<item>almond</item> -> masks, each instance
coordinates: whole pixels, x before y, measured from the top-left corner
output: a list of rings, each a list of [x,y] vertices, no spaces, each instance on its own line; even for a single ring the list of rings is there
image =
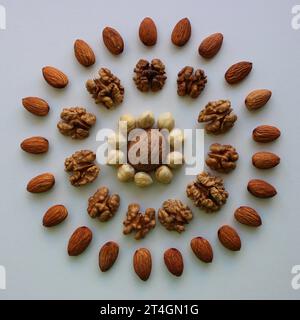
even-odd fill
[[[257,179],[253,179],[248,182],[248,184],[247,188],[250,193],[255,196],[259,198],[269,198],[275,196],[277,193],[276,189],[270,184],[263,180]]]
[[[76,58],[80,64],[86,67],[88,67],[94,64],[96,59],[95,56],[94,52],[90,46],[83,40],[79,39],[77,39],[74,44],[74,51]]]
[[[47,66],[43,68],[42,71],[44,78],[48,84],[55,88],[60,88],[58,89],[65,88],[68,84],[68,77],[61,71],[55,68],[50,66]]]
[[[22,149],[26,152],[34,154],[41,154],[47,152],[49,148],[49,144],[48,140],[44,138],[39,136],[34,136],[36,137],[31,137],[26,139],[22,141],[21,145],[20,145]]]
[[[110,242],[105,243],[100,250],[99,255],[99,266],[101,271],[104,272],[108,271],[113,265],[115,262],[118,256],[119,252],[119,248],[118,244],[112,241],[108,241]]]
[[[248,109],[250,110],[254,110],[258,109],[262,107],[268,102],[271,97],[272,93],[270,90],[264,89],[260,89],[252,91],[248,94],[245,100],[245,103]]]
[[[118,31],[110,27],[105,27],[103,30],[102,35],[104,43],[107,48],[112,54],[117,55],[121,54],[123,52],[124,48],[124,42],[121,36]]]
[[[252,157],[252,162],[255,167],[259,169],[268,169],[273,168],[279,164],[280,162],[280,157],[273,153],[269,152],[256,152]]]
[[[241,61],[243,62],[239,62],[233,65],[226,71],[225,76],[226,81],[230,84],[235,84],[241,81],[251,72],[252,68],[252,64],[251,62]]]
[[[28,182],[27,187],[27,191],[31,193],[40,193],[45,192],[49,190],[53,187],[55,183],[55,179],[53,175],[50,173],[44,173],[35,177]]]
[[[183,18],[176,24],[172,32],[171,36],[171,40],[173,44],[180,47],[185,45],[189,40],[191,36],[191,24],[188,18]]]
[[[64,221],[67,217],[68,216],[68,212],[64,205],[54,205],[48,209],[44,215],[43,220],[43,226],[48,227],[52,227],[57,225]]]
[[[152,46],[156,44],[157,40],[157,30],[156,26],[154,22],[150,17],[145,17],[147,18],[144,18],[140,25],[139,30],[139,35],[140,39],[144,45],[148,46]]]
[[[68,248],[67,248],[69,256],[77,256],[81,254],[82,252],[86,250],[92,240],[92,231],[87,227],[83,226],[76,229],[69,239]]]
[[[152,267],[152,261],[151,254],[149,250],[145,248],[141,248],[137,250],[136,251],[133,258],[133,266],[136,273],[139,277],[140,279],[144,281],[148,280],[149,277],[151,273]]]
[[[37,116],[46,116],[49,112],[50,107],[46,101],[40,98],[36,97],[27,97],[22,99],[22,103],[25,109],[31,113]]]
[[[200,45],[198,49],[199,54],[203,57],[208,59],[214,57],[219,51],[222,45],[223,41],[223,37],[222,33],[214,33],[203,40]]]
[[[253,227],[258,227],[262,225],[261,217],[259,215],[253,208],[246,206],[242,206],[237,209],[236,210],[234,214],[235,219],[242,224]]]
[[[206,263],[208,263],[212,262],[213,258],[213,251],[211,246],[209,242],[205,239],[201,237],[197,237],[193,239],[192,239],[190,243],[191,248],[197,258]]]
[[[228,249],[234,251],[239,251],[241,248],[241,241],[239,236],[237,232],[231,227],[227,225],[223,225],[218,231],[218,237],[223,246]]]
[[[252,135],[253,139],[257,142],[266,143],[271,142],[279,138],[281,134],[280,130],[274,126],[266,125],[263,125],[256,127],[253,131]]]
[[[182,275],[184,267],[184,265],[182,255],[179,250],[178,250],[175,248],[171,248],[167,250],[166,250],[164,254],[164,261],[166,266],[169,271],[169,272],[178,277]]]

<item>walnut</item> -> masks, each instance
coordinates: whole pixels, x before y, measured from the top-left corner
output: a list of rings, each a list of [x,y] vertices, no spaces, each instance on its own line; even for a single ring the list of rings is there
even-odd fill
[[[221,206],[225,204],[229,194],[225,189],[222,178],[213,176],[205,172],[203,172],[198,175],[196,180],[187,186],[187,190],[186,190],[188,198],[192,200],[196,206],[206,211],[207,212],[211,212],[219,210]]]
[[[236,163],[235,163],[238,159],[239,158],[238,153],[237,153],[235,148],[230,145],[222,145],[217,143],[210,145],[210,151],[207,156],[206,161],[207,166],[216,171],[223,173],[227,173],[235,169],[236,167]]]
[[[188,224],[190,220],[192,220],[193,216],[192,212],[189,207],[185,205],[179,200],[169,199],[163,203],[162,208],[158,212],[158,218],[161,223],[166,229],[171,231],[174,230],[180,233],[185,230],[185,224]]]
[[[192,98],[197,98],[204,89],[207,82],[207,78],[203,70],[199,69],[195,70],[195,72],[194,73],[194,68],[189,66],[185,66],[178,74],[177,83],[177,92],[179,96],[183,96],[188,95]]]
[[[205,127],[207,133],[218,134],[223,133],[227,131],[233,127],[234,123],[237,119],[237,116],[233,113],[233,109],[231,107],[231,102],[227,100],[218,100],[220,101],[209,102],[205,107],[200,113],[198,118],[198,122],[209,122]]]
[[[133,231],[136,231],[135,238],[137,240],[144,238],[149,231],[154,228],[156,224],[155,213],[155,209],[151,208],[146,209],[145,213],[144,214],[140,211],[140,207],[139,205],[134,203],[129,205],[125,221],[123,223],[124,227],[123,232],[125,235],[129,234]]]
[[[136,75],[133,79],[138,89],[143,92],[153,91],[154,92],[161,90],[163,87],[167,78],[165,74],[165,67],[161,60],[157,59],[153,59],[150,64],[147,60],[140,59],[136,65],[134,71]]]
[[[85,108],[81,107],[76,107],[72,108],[64,108],[60,116],[62,120],[57,124],[59,131],[64,135],[69,136],[73,139],[83,139],[89,136],[89,130],[93,124],[94,125],[96,121],[96,117],[92,113],[88,113]]]
[[[86,84],[87,89],[94,99],[96,104],[103,104],[107,109],[111,109],[116,106],[123,102],[124,94],[124,88],[121,84],[120,80],[112,74],[110,70],[106,68],[101,68],[99,71],[99,78],[92,80],[88,80]]]
[[[115,214],[119,207],[120,203],[120,198],[118,194],[109,195],[109,189],[106,187],[101,187],[96,191],[94,195],[89,198],[88,202],[88,206],[87,210],[89,215],[93,218],[98,218],[101,222],[105,222],[111,219]]]
[[[88,150],[83,150],[76,152],[65,160],[65,170],[71,173],[69,179],[72,185],[76,186],[81,186],[94,181],[97,177],[101,169],[96,165],[94,163],[96,156],[92,151]]]

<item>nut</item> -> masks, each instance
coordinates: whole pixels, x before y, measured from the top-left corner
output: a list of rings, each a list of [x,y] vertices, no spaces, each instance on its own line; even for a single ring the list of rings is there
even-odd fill
[[[102,33],[103,41],[106,47],[110,52],[111,53],[115,55],[118,55],[122,53],[124,49],[124,42],[121,36],[118,31],[110,27],[105,27]]]
[[[119,252],[119,246],[116,242],[110,241],[109,241],[102,246],[99,252],[99,267],[102,272],[105,272],[109,270],[114,264],[118,256]]]
[[[132,130],[136,128],[136,120],[134,116],[133,118],[133,116],[129,114],[125,114],[120,117],[119,121],[127,122],[127,131],[128,133]]]
[[[36,137],[31,137],[26,139],[22,141],[21,145],[20,145],[23,151],[33,154],[40,154],[45,153],[48,151],[49,147],[49,143],[47,139],[39,136],[34,136]]]
[[[222,45],[223,41],[223,37],[222,33],[215,33],[205,38],[201,43],[198,49],[199,55],[200,55],[204,58],[210,59],[211,58],[215,56],[219,51]]]
[[[170,152],[167,156],[166,162],[170,168],[176,169],[180,167],[184,164],[184,158],[182,153],[178,151],[172,151],[174,152]]]
[[[52,227],[57,225],[64,221],[67,217],[68,216],[68,212],[64,205],[54,205],[48,209],[44,215],[43,220],[43,226],[46,227]]]
[[[192,250],[196,256],[197,258],[206,263],[211,263],[213,259],[213,251],[209,241],[201,237],[196,237],[191,240],[190,245]]]
[[[180,47],[185,45],[189,40],[191,36],[191,26],[190,22],[188,18],[183,18],[176,24],[172,32],[171,39],[172,43],[175,45]]]
[[[252,64],[251,62],[241,61],[243,62],[239,62],[233,65],[226,71],[225,76],[227,83],[231,84],[235,84],[241,81],[248,76],[252,69]]]
[[[275,196],[277,193],[276,189],[270,184],[263,180],[257,179],[253,179],[248,182],[248,184],[247,188],[250,193],[255,196],[259,198],[269,198]]]
[[[169,168],[170,167],[165,166],[161,166],[156,170],[155,175],[155,177],[157,181],[164,184],[168,184],[172,181],[173,177],[173,173],[172,172]]]
[[[119,167],[117,175],[119,180],[122,182],[128,182],[133,180],[135,175],[135,171],[133,167],[131,165],[127,164],[124,164]]]
[[[43,68],[42,71],[44,78],[48,84],[55,88],[62,89],[60,88],[65,88],[68,84],[68,77],[61,71],[55,68],[50,66],[47,66]]]
[[[27,187],[27,191],[31,193],[40,193],[45,192],[49,190],[53,187],[55,183],[55,179],[53,175],[50,173],[43,173],[33,178],[28,182]]]
[[[140,25],[139,30],[139,37],[142,43],[147,46],[152,46],[156,44],[157,40],[157,30],[156,26],[154,22],[150,17],[145,17],[147,18],[144,18]]]
[[[121,164],[125,163],[125,154],[120,150],[110,150],[107,157],[107,165],[116,166],[120,165]]]
[[[150,186],[153,182],[153,180],[151,176],[148,173],[144,172],[139,172],[135,174],[134,179],[135,183],[137,186],[142,188]]]
[[[153,112],[149,111],[145,111],[139,116],[136,122],[138,128],[147,129],[152,128],[155,122],[155,120]]]
[[[261,217],[259,215],[253,208],[246,206],[242,206],[237,209],[236,210],[234,214],[235,219],[242,224],[253,227],[258,227],[262,225]]]
[[[137,250],[136,249],[133,259],[133,266],[136,273],[142,281],[147,281],[150,276],[152,268],[152,263],[151,254],[149,250],[145,248],[141,248]]]
[[[220,241],[223,245],[226,248],[232,251],[239,251],[241,248],[241,241],[239,236],[237,232],[231,227],[227,225],[223,225],[218,231],[218,237]]]
[[[50,108],[47,102],[44,100],[40,98],[36,97],[27,97],[22,99],[22,103],[24,108],[31,113],[37,116],[46,116],[49,112]]]
[[[69,239],[68,248],[67,248],[69,256],[77,256],[81,254],[82,252],[86,250],[92,240],[92,231],[87,227],[83,226],[76,229]]]
[[[268,169],[273,168],[279,164],[280,162],[280,157],[273,153],[269,152],[256,152],[252,157],[252,162],[255,167],[259,169]]]
[[[101,222],[105,222],[111,219],[119,208],[120,204],[120,198],[118,194],[109,195],[109,189],[106,187],[101,187],[96,191],[94,195],[89,198],[87,211],[91,218],[98,218]]]
[[[264,89],[258,89],[260,90],[255,90],[249,93],[246,98],[245,101],[245,103],[248,109],[251,110],[256,110],[262,107],[268,102],[271,97],[272,93],[270,90]]]
[[[271,142],[279,138],[281,134],[280,130],[274,126],[266,125],[262,125],[257,127],[253,130],[252,136],[253,138],[256,142],[265,143]]]
[[[181,129],[174,129],[170,132],[169,137],[169,142],[170,146],[176,149],[181,147],[184,140],[184,134]]]
[[[159,117],[157,122],[159,130],[160,129],[166,129],[170,131],[174,128],[175,124],[175,121],[171,113],[169,112],[165,112],[167,113],[162,113]]]
[[[180,251],[178,249],[174,248],[169,248],[171,249],[166,250],[164,254],[164,261],[166,266],[170,273],[171,273],[177,277],[179,277],[181,276],[183,272],[184,266],[182,255]]]
[[[86,67],[88,67],[94,64],[96,59],[95,56],[94,52],[90,46],[84,41],[80,39],[77,39],[74,44],[74,51],[76,58],[80,64]]]

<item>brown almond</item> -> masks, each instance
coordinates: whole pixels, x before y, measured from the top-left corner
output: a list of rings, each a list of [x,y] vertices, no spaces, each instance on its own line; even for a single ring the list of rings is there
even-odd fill
[[[213,258],[213,251],[209,241],[201,237],[196,237],[191,240],[190,245],[192,250],[196,256],[197,258],[206,263],[208,263],[212,262]]]
[[[88,67],[94,64],[96,60],[94,52],[90,46],[83,40],[79,39],[77,39],[74,44],[74,50],[75,56],[79,63],[84,66],[87,67]]]
[[[221,33],[215,33],[205,38],[201,43],[198,49],[199,55],[201,55],[203,57],[208,59],[214,57],[219,51],[222,45],[223,41],[223,34]]]
[[[157,40],[157,30],[156,26],[154,22],[150,17],[145,17],[147,18],[144,18],[140,25],[139,30],[139,37],[142,43],[147,46],[152,46],[156,44]]]
[[[258,227],[262,225],[261,217],[259,215],[253,208],[246,206],[242,206],[237,209],[236,210],[234,214],[235,219],[242,224],[253,227]]]
[[[124,42],[121,36],[118,31],[110,27],[105,27],[102,33],[103,41],[105,45],[110,52],[115,55],[118,55],[122,53],[124,49]]]
[[[118,256],[119,252],[119,245],[116,243],[112,241],[109,241],[102,246],[99,253],[99,267],[102,272],[105,272],[109,270],[114,264]]]
[[[61,205],[54,205],[48,209],[44,215],[43,220],[43,226],[48,227],[52,227],[57,225],[64,221],[67,217],[68,216],[68,212],[65,206]]]
[[[173,44],[180,47],[185,45],[189,40],[191,36],[191,24],[188,18],[183,18],[176,24],[172,32],[171,36],[171,40]]]
[[[266,105],[266,104],[269,100],[271,97],[272,93],[270,90],[264,89],[259,89],[253,91],[248,94],[245,100],[245,103],[248,109],[251,110],[255,110],[261,108]]]
[[[92,240],[92,231],[87,227],[84,226],[77,228],[71,236],[68,243],[68,248],[67,248],[69,256],[77,256],[81,254],[82,252],[86,250]]]
[[[250,62],[243,61],[232,65],[227,71],[226,70],[225,77],[226,81],[230,84],[235,84],[241,81],[248,76],[252,69],[252,63]]]
[[[48,84],[55,88],[62,89],[60,88],[65,88],[68,84],[68,77],[61,71],[56,68],[49,66],[47,66],[43,68],[42,71],[44,78]]]
[[[269,152],[256,152],[252,157],[252,162],[255,167],[259,169],[268,169],[273,168],[279,164],[280,162],[280,157],[273,153]]]
[[[277,127],[268,125],[263,125],[256,127],[253,131],[252,135],[253,139],[257,142],[266,143],[271,142],[279,138],[281,134],[280,130]]]
[[[35,137],[31,137],[24,140],[22,142],[20,145],[21,148],[26,152],[34,154],[40,154],[45,153],[48,151],[49,147],[49,143],[47,139],[39,136],[33,136]]]
[[[49,190],[53,187],[55,183],[55,179],[53,175],[50,173],[43,173],[45,174],[41,174],[33,178],[28,182],[27,187],[27,191],[31,193],[40,193],[45,192]]]
[[[47,102],[44,100],[40,98],[36,97],[27,97],[22,99],[22,103],[25,109],[31,113],[37,116],[46,116],[49,112],[50,108]]]
[[[178,277],[182,275],[184,267],[184,265],[182,255],[179,250],[178,250],[175,248],[171,248],[167,250],[166,250],[164,254],[164,261],[166,266],[169,271],[169,272]]]
[[[141,248],[137,250],[136,251],[133,258],[133,266],[136,273],[139,277],[141,280],[146,281],[150,276],[152,268],[152,261],[151,254],[149,250],[145,248]]]
[[[223,246],[228,249],[232,251],[239,251],[241,248],[241,241],[239,236],[237,232],[231,227],[227,225],[223,225],[218,231],[218,237]]]
[[[253,179],[248,182],[248,184],[247,188],[250,193],[255,196],[259,198],[269,198],[275,196],[277,193],[276,189],[270,184],[267,182],[263,180],[257,179]]]

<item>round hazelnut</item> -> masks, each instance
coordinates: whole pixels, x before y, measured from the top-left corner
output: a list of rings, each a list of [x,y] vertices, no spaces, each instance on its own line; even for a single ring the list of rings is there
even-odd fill
[[[139,172],[135,174],[134,178],[135,184],[139,187],[146,187],[152,184],[153,183],[153,179],[152,178],[148,173],[143,172]]]
[[[166,112],[161,114],[158,119],[158,128],[161,129],[166,129],[170,131],[174,128],[175,124],[175,121],[171,113],[170,112]]]
[[[135,171],[133,167],[131,165],[127,164],[124,164],[119,167],[117,175],[119,180],[123,182],[127,182],[133,180],[133,179],[135,175]]]
[[[184,140],[184,135],[181,129],[174,129],[170,132],[169,137],[169,142],[171,146],[172,147],[181,146]]]
[[[136,128],[136,121],[135,117],[130,114],[125,114],[120,117],[119,121],[127,122],[127,132],[129,132],[134,129]]]
[[[120,149],[122,147],[126,145],[126,139],[122,134],[118,133],[114,133],[109,136],[108,137],[107,142],[109,146],[116,149]]]
[[[107,164],[112,166],[117,165],[123,164],[125,161],[125,155],[122,151],[118,150],[110,150],[107,157]]]
[[[177,151],[173,151],[175,152],[170,152],[167,157],[167,162],[168,166],[175,169],[178,168],[183,165],[184,161],[184,159],[183,154]]]
[[[155,123],[155,119],[153,113],[150,111],[145,111],[138,117],[137,122],[137,127],[140,128],[144,129],[148,129],[152,127],[153,127],[154,123]]]
[[[161,166],[156,170],[155,175],[157,181],[164,184],[168,184],[172,181],[173,177],[173,174],[169,167],[165,166]]]

